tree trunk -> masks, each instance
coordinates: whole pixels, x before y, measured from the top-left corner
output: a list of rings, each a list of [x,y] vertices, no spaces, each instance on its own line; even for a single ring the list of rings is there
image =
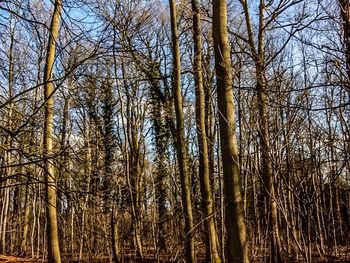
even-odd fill
[[[194,31],[193,35],[194,43],[194,67],[196,95],[196,116],[197,132],[199,152],[199,177],[201,189],[202,203],[206,227],[205,236],[205,240],[207,255],[207,262],[220,262],[217,246],[218,242],[217,237],[213,211],[213,202],[210,178],[210,167],[208,149],[206,126],[205,101],[205,93],[203,85],[202,60],[202,52],[201,29],[200,13],[197,0],[192,0],[193,24]]]
[[[119,263],[120,261],[119,251],[118,236],[118,223],[116,217],[116,208],[114,207],[112,208],[111,217],[111,228],[112,242],[112,246],[113,262],[115,263]]]
[[[2,204],[1,208],[0,221],[0,240],[1,238],[0,247],[0,252],[5,254],[9,247],[7,239],[8,236],[7,231],[8,219],[8,215],[10,204],[10,194],[9,179],[13,172],[13,168],[9,166],[4,169],[4,173],[5,177],[3,183],[0,184],[0,195],[3,199],[0,203]],[[12,101],[13,97],[14,71],[14,46],[15,40],[14,36],[15,30],[15,23],[13,26],[13,18],[11,15],[10,24],[10,42],[9,51],[8,58],[9,56],[8,81],[8,100],[10,101],[7,113],[7,126],[9,130],[12,130],[13,122],[13,106],[14,106]],[[11,150],[13,143],[13,139],[9,133],[5,139],[5,146],[4,161],[5,165],[9,165],[13,162],[13,158]]]
[[[169,0],[170,8],[173,55],[173,92],[176,117],[176,133],[177,143],[176,148],[181,181],[182,195],[182,200],[184,212],[185,226],[185,239],[186,245],[185,251],[186,257],[186,261],[190,263],[195,262],[195,258],[193,230],[193,220],[192,207],[191,194],[190,181],[188,169],[187,150],[185,139],[183,104],[181,90],[181,65],[180,61],[179,38],[177,26],[176,7],[175,0]]]
[[[225,204],[225,223],[227,235],[226,248],[226,254],[225,258],[228,263],[239,262],[249,263],[246,229],[246,225],[244,215],[244,207],[241,186],[241,180],[238,161],[238,149],[235,125],[235,116],[234,101],[232,87],[233,83],[230,53],[227,31],[227,5],[225,0],[213,0],[213,34],[215,58],[215,64],[217,87],[217,98],[219,114],[219,118],[221,146],[221,151],[223,166]]]
[[[272,160],[270,154],[269,129],[267,109],[267,100],[265,78],[264,74],[261,72],[265,72],[257,66],[257,73],[258,77],[257,86],[258,103],[259,113],[259,131],[261,158],[261,171],[264,182],[265,188],[265,197],[268,202],[269,207],[268,209],[268,213],[270,216],[270,234],[271,250],[270,261],[276,263],[281,262],[281,249],[278,224],[278,218],[276,197],[275,193],[274,178],[272,167]]]
[[[264,44],[264,37],[266,28],[264,22],[265,2],[264,0],[260,0],[259,7],[259,20],[258,43],[257,49],[255,46],[253,36],[253,30],[249,12],[248,5],[246,0],[241,0],[242,5],[245,13],[247,30],[248,30],[248,44],[254,60],[256,76],[256,87],[258,104],[259,116],[258,131],[260,144],[261,160],[261,172],[264,183],[264,195],[268,205],[268,209],[267,211],[270,217],[269,223],[270,231],[270,243],[271,249],[270,262],[281,262],[281,254],[280,256],[281,249],[278,225],[278,217],[274,181],[274,174],[273,174],[269,134],[269,119],[267,105],[268,106],[266,88],[267,88],[265,63]]]
[[[348,81],[350,81],[350,4],[348,0],[339,0],[340,10],[342,20],[343,28],[343,41],[345,50],[346,64],[347,73],[348,77]],[[348,91],[350,91],[349,84],[347,85]]]
[[[20,248],[21,252],[21,255],[26,255],[27,249],[27,244],[29,228],[30,220],[30,204],[29,200],[30,194],[30,179],[28,178],[26,183],[25,196],[24,205],[25,203],[24,220],[22,228],[22,236]]]
[[[48,254],[48,261],[54,263],[60,263],[61,261],[58,232],[57,215],[57,193],[55,173],[52,157],[53,151],[52,141],[53,133],[54,102],[53,97],[54,90],[52,80],[52,74],[55,56],[56,42],[58,37],[61,11],[61,0],[56,0],[55,3],[50,27],[50,31],[44,75],[44,87],[45,111],[44,130],[43,141],[45,164],[46,197],[47,207],[47,215],[48,223],[47,232]]]

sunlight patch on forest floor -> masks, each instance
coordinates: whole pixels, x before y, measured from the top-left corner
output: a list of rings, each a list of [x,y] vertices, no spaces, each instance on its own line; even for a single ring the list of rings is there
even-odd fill
[[[27,263],[32,263],[33,261],[34,260],[23,258],[11,256],[0,255],[0,263],[14,263],[18,262]]]

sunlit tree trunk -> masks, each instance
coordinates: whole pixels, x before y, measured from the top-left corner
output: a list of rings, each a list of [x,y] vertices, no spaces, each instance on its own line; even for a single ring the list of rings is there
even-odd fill
[[[51,22],[49,40],[47,50],[46,60],[44,74],[44,85],[45,113],[44,130],[43,141],[45,165],[46,196],[48,225],[47,230],[48,256],[48,261],[54,263],[60,263],[61,261],[58,232],[57,211],[57,191],[55,173],[52,156],[53,154],[53,144],[52,140],[53,134],[54,100],[53,95],[54,92],[52,80],[52,74],[55,57],[56,44],[59,32],[60,20],[62,4],[60,0],[55,0],[54,9]]]
[[[221,152],[223,167],[225,205],[225,223],[227,235],[226,250],[225,258],[227,263],[240,262],[248,263],[249,262],[244,208],[238,159],[238,148],[236,135],[235,114],[233,92],[232,88],[233,84],[232,71],[227,31],[227,5],[225,0],[213,0],[213,34],[215,58],[215,65],[217,88],[217,98],[219,114],[220,136]]]
[[[190,181],[188,167],[187,152],[185,138],[184,122],[183,103],[181,91],[181,65],[180,60],[179,37],[177,26],[176,7],[175,0],[169,0],[171,21],[172,42],[173,54],[173,91],[176,119],[176,137],[177,139],[176,144],[177,155],[180,174],[182,193],[182,200],[184,212],[185,226],[185,237],[186,249],[185,253],[187,262],[195,262],[195,256],[193,232],[193,220],[192,207],[191,194]]]
[[[217,246],[218,244],[213,212],[213,202],[210,178],[210,168],[208,148],[206,127],[205,100],[205,92],[203,84],[202,59],[201,23],[200,18],[200,13],[197,0],[192,0],[193,23],[194,33],[193,31],[194,49],[194,74],[196,89],[196,114],[197,132],[199,152],[199,175],[202,199],[202,208],[203,208],[206,225],[205,239],[207,255],[207,262],[220,262]]]

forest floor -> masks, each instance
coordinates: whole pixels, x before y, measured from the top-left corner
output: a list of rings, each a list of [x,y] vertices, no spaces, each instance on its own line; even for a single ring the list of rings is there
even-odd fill
[[[168,256],[164,255],[158,260],[154,259],[154,255],[146,255],[144,261],[138,260],[133,257],[126,255],[122,260],[123,263],[151,263],[155,262],[159,263],[184,262],[181,258],[174,259],[174,258],[170,259]],[[346,251],[349,253],[342,254],[337,257],[333,256],[330,256],[322,258],[314,254],[312,258],[312,263],[350,263],[350,251]],[[0,263],[41,263],[46,261],[40,259],[35,259],[25,258],[13,256],[6,256],[0,254]],[[109,257],[99,256],[101,257],[91,258],[87,260],[80,261],[80,263],[109,263],[110,261]],[[69,259],[67,257],[63,257],[62,263],[78,263],[79,261],[77,258]],[[250,261],[253,263],[261,263],[268,262],[261,257],[255,257]],[[296,263],[301,263],[306,262],[302,257],[298,260],[293,260],[283,262],[287,263],[291,262]],[[197,258],[197,263],[205,263],[204,258]]]
[[[32,263],[35,262],[31,259],[22,258],[18,257],[10,256],[0,255],[0,263],[15,263],[19,262],[24,263]]]
[[[38,259],[32,260],[34,259],[23,258],[10,256],[6,256],[0,255],[0,263],[35,263],[44,262],[40,259]],[[323,259],[317,258],[313,259],[312,262],[315,263],[350,263],[350,258],[348,259],[340,258],[336,258],[332,257],[332,258]],[[159,263],[182,262],[184,261],[163,261],[161,260],[157,262],[156,260],[152,259],[146,259],[143,261],[134,260],[129,258],[126,258],[122,261],[125,263],[151,263],[155,262]],[[108,263],[110,262],[108,258],[101,258],[91,261],[84,261],[82,262],[89,263]],[[66,263],[75,263],[79,261],[74,260],[68,261],[64,260],[61,262]],[[251,262],[259,263],[263,263],[265,261],[261,260],[255,260]],[[301,263],[306,261],[304,260],[299,260],[295,262],[299,262]],[[203,262],[205,261],[200,261]]]

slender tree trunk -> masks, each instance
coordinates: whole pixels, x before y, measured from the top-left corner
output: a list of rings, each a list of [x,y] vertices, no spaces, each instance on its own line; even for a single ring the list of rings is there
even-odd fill
[[[7,230],[8,214],[9,206],[10,192],[10,188],[7,186],[5,186],[5,188],[3,191],[3,196],[1,201],[2,205],[1,214],[0,219],[2,220],[1,223],[0,227],[1,231],[0,230],[1,238],[1,252],[2,254],[6,254],[7,250],[6,242],[7,238]],[[7,171],[10,169],[6,169]]]
[[[203,84],[202,59],[201,23],[200,18],[200,13],[197,0],[192,0],[193,24],[194,31],[193,35],[194,43],[194,64],[196,92],[196,114],[197,132],[199,151],[199,175],[202,199],[202,206],[204,213],[206,228],[205,235],[205,239],[207,255],[207,262],[220,262],[217,246],[218,244],[213,212],[213,202],[210,178],[210,167],[208,149],[206,126],[205,101],[205,93]]]
[[[343,30],[343,40],[345,52],[346,60],[346,66],[348,78],[348,81],[350,81],[350,4],[348,0],[339,0],[340,11],[342,20]],[[350,84],[347,84],[348,91],[350,92]]]
[[[80,263],[83,259],[84,245],[85,227],[86,217],[86,212],[89,200],[90,185],[91,181],[92,171],[92,155],[91,151],[92,151],[90,143],[91,139],[91,125],[89,121],[84,120],[85,125],[85,131],[84,135],[85,143],[85,162],[86,164],[84,173],[87,181],[86,184],[86,188],[85,190],[87,194],[85,195],[82,206],[81,218],[80,223],[81,223],[80,228],[79,249],[78,263],[79,261]]]
[[[9,180],[5,177],[11,177],[13,168],[11,167],[5,167],[4,172],[5,178],[3,183],[0,184],[1,188],[0,189],[0,197],[2,197],[1,203],[0,226],[0,240],[1,238],[0,247],[0,252],[4,254],[9,249],[9,245],[7,245],[7,241],[8,233],[7,235],[8,219],[8,215],[10,203],[10,188],[8,185]],[[7,126],[9,130],[13,130],[12,129],[13,120],[12,122],[13,115],[13,101],[12,103],[13,96],[14,70],[14,66],[13,55],[15,39],[14,40],[15,27],[12,23],[14,18],[11,15],[10,24],[10,43],[9,50],[8,87],[8,99],[10,102],[8,107],[7,116]],[[10,165],[13,161],[13,157],[11,151],[13,140],[10,134],[8,134],[5,139],[5,145],[6,149],[4,155],[4,161],[5,165]]]
[[[226,254],[225,258],[227,263],[240,262],[248,263],[249,262],[244,208],[238,159],[238,149],[235,126],[235,114],[233,92],[232,87],[233,83],[230,53],[227,31],[227,5],[225,0],[213,0],[213,34],[215,58],[215,64],[217,87],[217,98],[219,114],[221,149],[223,168],[225,203],[225,223],[227,235],[226,250]]]
[[[278,219],[277,206],[274,182],[274,178],[272,166],[272,160],[270,154],[269,129],[267,109],[267,99],[266,90],[263,78],[261,71],[259,69],[259,79],[257,85],[258,102],[259,112],[259,134],[260,140],[261,162],[261,168],[265,186],[265,197],[268,202],[269,207],[268,209],[270,216],[270,232],[271,252],[270,261],[276,263],[281,262],[281,249],[278,224]]]
[[[118,236],[118,225],[116,217],[116,208],[114,207],[112,208],[111,217],[111,226],[112,244],[112,248],[113,262],[115,263],[119,263],[120,261],[119,251]]]
[[[152,120],[154,132],[156,151],[156,155],[155,159],[156,165],[156,172],[155,195],[157,207],[157,217],[158,223],[156,239],[160,250],[167,250],[165,235],[166,235],[166,225],[165,223],[167,215],[166,201],[167,199],[167,180],[169,176],[166,161],[166,148],[168,144],[167,136],[169,133],[167,127],[162,118],[162,106],[159,94],[160,92],[160,87],[159,83],[151,83],[152,91],[151,99],[152,103]]]
[[[256,59],[257,91],[259,115],[259,126],[258,131],[260,140],[261,162],[261,170],[265,186],[265,197],[268,202],[269,206],[268,210],[270,215],[270,241],[271,249],[270,262],[276,263],[281,262],[281,249],[278,224],[278,219],[277,206],[274,182],[274,177],[272,165],[272,161],[269,131],[269,119],[267,105],[267,92],[266,90],[267,86],[265,74],[263,38],[264,38],[263,33],[261,28],[259,35],[258,57]],[[260,10],[260,27],[263,27],[263,19],[264,7],[265,5],[263,0],[261,0],[259,8]]]
[[[53,114],[54,107],[52,74],[55,56],[56,42],[58,37],[61,11],[61,0],[56,0],[54,6],[54,10],[50,27],[50,31],[44,75],[44,97],[46,102],[45,105],[45,113],[44,130],[43,141],[45,164],[46,195],[48,227],[47,228],[48,256],[49,262],[56,263],[60,263],[61,261],[59,242],[57,216],[57,194],[55,172],[52,158],[53,150],[52,142],[53,132],[53,122],[54,112]]]
[[[255,63],[256,79],[256,87],[258,103],[259,117],[259,126],[258,131],[260,143],[261,161],[261,171],[264,183],[264,195],[268,203],[268,207],[270,234],[269,232],[271,249],[270,262],[281,262],[281,248],[278,224],[278,215],[273,172],[271,151],[269,135],[269,123],[267,95],[267,90],[264,47],[264,39],[266,27],[264,22],[265,2],[264,0],[260,0],[259,7],[259,20],[258,45],[256,49],[253,37],[253,30],[249,12],[248,5],[246,0],[241,0],[245,15],[248,34],[248,43]]]
[[[20,247],[21,253],[22,255],[26,255],[27,249],[27,244],[29,228],[30,220],[30,203],[29,201],[30,191],[31,193],[29,185],[30,181],[30,180],[29,177],[27,180],[25,192],[25,198],[24,203],[25,207],[24,216],[24,220],[22,229],[22,237]]]
[[[186,261],[190,263],[195,261],[194,238],[193,231],[193,222],[192,205],[189,173],[188,169],[187,150],[185,139],[183,104],[181,90],[181,69],[179,43],[179,36],[177,27],[176,6],[175,0],[169,0],[171,21],[173,56],[173,91],[176,119],[176,133],[177,143],[176,148],[181,181],[182,195],[182,200],[184,212],[185,226],[185,238],[186,246],[185,251],[186,257]]]
[[[131,202],[132,218],[132,224],[134,235],[134,243],[136,250],[136,254],[139,259],[143,260],[142,235],[142,215],[143,193],[143,175],[142,171],[143,167],[143,163],[141,151],[141,141],[139,133],[139,127],[137,122],[135,118],[135,113],[133,109],[137,106],[132,102],[132,98],[133,94],[130,94],[127,88],[129,86],[125,84],[125,89],[127,100],[126,109],[127,119],[127,137],[129,148],[129,172],[129,182]]]

